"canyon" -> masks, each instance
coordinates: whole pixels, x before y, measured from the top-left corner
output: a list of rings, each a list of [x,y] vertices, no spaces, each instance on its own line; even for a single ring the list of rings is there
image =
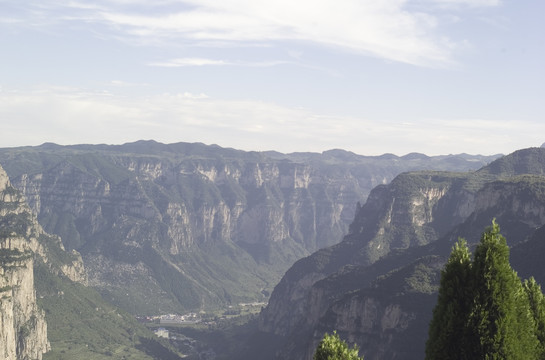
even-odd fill
[[[60,236],[66,249],[78,251],[82,257],[89,285],[98,290],[105,299],[134,314],[155,314],[221,308],[242,302],[265,301],[286,270],[297,260],[325,247],[338,243],[348,231],[359,203],[363,203],[374,186],[388,183],[401,172],[418,169],[469,171],[476,169],[496,157],[461,155],[433,157],[417,154],[367,157],[340,150],[315,153],[246,152],[212,145],[180,143],[163,144],[152,141],[141,141],[122,145],[85,145],[63,146],[48,144],[36,147],[0,149],[0,160],[15,187],[23,193],[31,209],[47,232]],[[426,195],[431,202],[435,194]]]

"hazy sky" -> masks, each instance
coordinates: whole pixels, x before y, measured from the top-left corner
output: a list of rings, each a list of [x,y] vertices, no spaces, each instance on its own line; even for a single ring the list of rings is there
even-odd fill
[[[0,147],[40,144],[47,141],[62,144],[93,143],[119,144],[142,139],[154,139],[161,142],[200,142],[245,150],[314,151],[341,148],[365,155],[418,152],[431,155],[467,152],[485,154],[508,153],[521,148],[541,145],[545,140],[545,0],[319,0],[100,0],[94,1],[0,0]]]

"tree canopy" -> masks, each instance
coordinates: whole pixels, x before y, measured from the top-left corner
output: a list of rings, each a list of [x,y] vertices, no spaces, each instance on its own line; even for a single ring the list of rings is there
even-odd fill
[[[472,302],[471,288],[467,286],[470,282],[471,270],[471,260],[465,239],[460,239],[453,248],[451,255],[442,271],[437,305],[434,310],[432,322],[430,323],[429,338],[426,350],[427,359],[462,359],[467,358],[460,352],[467,347],[466,340],[466,322],[471,310]]]
[[[350,348],[346,342],[340,339],[339,335],[335,332],[331,335],[326,333],[323,338],[318,345],[313,358],[315,360],[363,360],[363,357],[358,356],[359,349],[356,344],[354,347]]]
[[[538,284],[532,279],[523,283],[509,263],[509,248],[504,237],[500,233],[500,227],[493,221],[492,225],[482,234],[480,243],[476,247],[473,261],[470,260],[470,253],[465,240],[461,239],[456,243],[442,272],[438,300],[429,329],[429,336],[426,346],[426,360],[445,359],[526,359],[542,359],[544,354],[545,326],[545,300]]]

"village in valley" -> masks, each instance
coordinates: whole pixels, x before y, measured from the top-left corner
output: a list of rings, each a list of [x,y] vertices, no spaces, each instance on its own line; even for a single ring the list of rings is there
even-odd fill
[[[199,314],[192,312],[183,315],[177,314],[167,314],[151,316],[137,316],[136,319],[143,323],[154,324],[159,324],[163,325],[168,324],[172,325],[195,324],[202,322],[202,318]]]
[[[222,309],[207,312],[203,311],[197,312],[190,312],[183,314],[141,315],[136,317],[136,319],[147,326],[157,337],[169,342],[170,344],[183,353],[200,359],[212,360],[216,359],[216,354],[211,347],[200,339],[200,334],[217,331],[226,327],[235,326],[239,323],[245,323],[251,318],[257,315],[267,304],[264,302],[252,302],[250,303],[241,303]]]
[[[210,312],[202,311],[198,313],[194,312],[190,312],[185,314],[174,314],[146,315],[136,316],[137,320],[152,327],[155,325],[175,326],[200,324],[206,326],[212,326],[216,325],[218,321],[226,320],[245,315],[258,314],[266,304],[265,302],[253,302],[249,303],[240,303],[235,306],[230,306],[226,309]]]
[[[173,327],[194,326],[202,327],[210,329],[216,327],[219,323],[235,319],[239,317],[258,314],[266,304],[265,302],[253,302],[249,303],[240,303],[234,306],[229,306],[225,309],[209,312],[202,311],[198,312],[190,312],[183,314],[140,315],[135,318],[140,322],[146,324],[149,328],[154,329],[155,334],[160,337],[169,338],[169,332],[167,328]]]

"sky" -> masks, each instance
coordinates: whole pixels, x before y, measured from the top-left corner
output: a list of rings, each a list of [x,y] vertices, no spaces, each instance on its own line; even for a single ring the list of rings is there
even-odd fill
[[[364,155],[423,153],[430,155],[465,153],[491,155],[544,144],[545,140],[545,1],[537,0],[195,0],[180,1],[168,0],[0,0],[0,147],[38,145],[48,141],[60,144],[115,144],[152,139],[163,143],[198,142],[251,151],[320,152],[331,149],[343,149]]]

